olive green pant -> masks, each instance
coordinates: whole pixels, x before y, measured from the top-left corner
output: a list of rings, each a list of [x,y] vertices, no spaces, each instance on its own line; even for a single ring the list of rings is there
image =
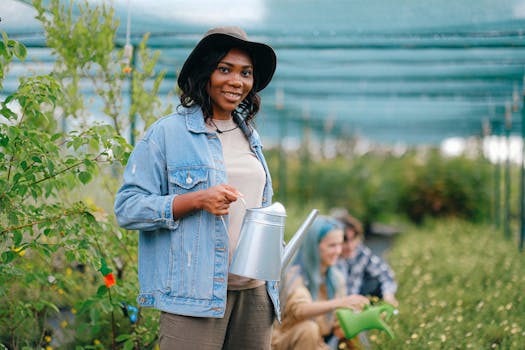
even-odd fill
[[[210,318],[183,316],[162,312],[160,318],[160,331],[159,340],[160,350],[237,350],[242,349],[269,350],[271,341],[272,325],[274,318],[274,312],[272,303],[264,285],[256,288],[237,291],[228,291],[226,310],[223,318]]]

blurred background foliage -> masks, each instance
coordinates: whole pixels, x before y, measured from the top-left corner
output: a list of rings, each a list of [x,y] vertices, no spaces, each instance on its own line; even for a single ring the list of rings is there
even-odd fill
[[[325,211],[335,208],[345,208],[362,220],[366,229],[370,229],[373,223],[393,224],[406,222],[416,224],[423,224],[425,219],[446,218],[459,218],[478,223],[489,223],[492,219],[494,187],[494,165],[480,155],[473,158],[465,156],[450,157],[441,154],[439,150],[433,148],[417,149],[413,148],[401,155],[386,151],[372,151],[362,155],[353,155],[350,149],[348,155],[331,158],[313,158],[306,162],[300,160],[301,156],[296,154],[287,154],[285,163],[281,162],[278,149],[267,152],[270,167],[275,177],[281,166],[287,166],[286,177],[275,179],[276,200],[286,199],[287,205],[300,208],[316,206]],[[517,203],[519,197],[514,193],[513,203]],[[517,180],[517,169],[514,169],[514,179]]]

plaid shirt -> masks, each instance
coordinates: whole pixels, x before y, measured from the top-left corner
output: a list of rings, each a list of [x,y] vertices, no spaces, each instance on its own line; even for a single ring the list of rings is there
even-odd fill
[[[362,244],[357,247],[357,252],[354,258],[346,259],[339,259],[337,266],[346,275],[347,294],[363,294],[365,285],[372,280],[379,284],[380,289],[382,293],[381,297],[385,294],[395,294],[397,287],[394,277],[394,273],[388,264],[381,258],[373,253],[369,248]]]

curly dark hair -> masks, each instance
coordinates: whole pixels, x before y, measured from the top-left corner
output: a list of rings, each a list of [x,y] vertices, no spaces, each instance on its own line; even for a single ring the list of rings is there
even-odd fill
[[[195,65],[200,69],[194,69],[189,75],[188,79],[180,87],[182,91],[180,98],[180,104],[184,107],[190,107],[196,105],[201,107],[205,120],[212,118],[213,112],[211,100],[206,88],[211,75],[221,61],[233,47],[220,47],[212,49],[206,56],[201,57],[199,64]],[[251,120],[252,122],[260,108],[261,101],[260,96],[256,93],[258,81],[257,72],[254,72],[254,82],[251,90],[233,113],[234,120],[238,123],[243,121],[248,127]],[[251,58],[255,67],[254,57],[248,50],[247,52]]]

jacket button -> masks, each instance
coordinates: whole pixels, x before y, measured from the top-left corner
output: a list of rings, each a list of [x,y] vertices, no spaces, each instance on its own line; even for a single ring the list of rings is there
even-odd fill
[[[192,179],[189,175],[186,179],[186,182],[187,184],[191,184],[193,180]]]

